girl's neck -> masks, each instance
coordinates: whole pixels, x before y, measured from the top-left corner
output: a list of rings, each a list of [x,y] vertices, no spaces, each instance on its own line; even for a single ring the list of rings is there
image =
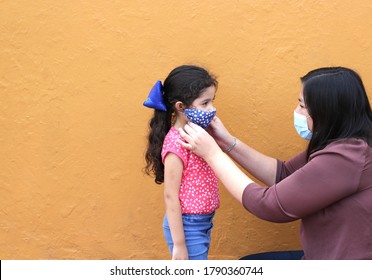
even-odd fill
[[[187,119],[182,117],[177,117],[173,125],[173,127],[177,128],[175,129],[182,128],[187,124]]]

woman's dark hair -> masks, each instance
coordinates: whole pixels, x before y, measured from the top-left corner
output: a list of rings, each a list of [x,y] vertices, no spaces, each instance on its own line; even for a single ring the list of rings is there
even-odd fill
[[[148,136],[148,143],[147,150],[145,155],[146,163],[144,170],[146,174],[155,176],[155,181],[158,185],[164,182],[164,167],[161,156],[162,146],[166,135],[170,129],[172,124],[172,115],[175,111],[175,103],[179,101],[183,103],[186,108],[191,107],[192,102],[200,96],[205,90],[211,86],[217,87],[218,83],[215,77],[206,70],[200,67],[192,65],[182,65],[172,70],[164,81],[163,92],[164,102],[168,111],[154,110],[154,114],[149,123],[150,129]]]
[[[354,71],[350,69],[342,67],[327,67],[313,70],[301,78],[303,86],[303,95],[305,104],[309,114],[313,121],[313,135],[309,143],[307,153],[308,157],[314,152],[322,149],[327,145],[335,140],[349,138],[357,138],[362,139],[372,146],[372,118],[371,107],[362,81],[359,75]]]

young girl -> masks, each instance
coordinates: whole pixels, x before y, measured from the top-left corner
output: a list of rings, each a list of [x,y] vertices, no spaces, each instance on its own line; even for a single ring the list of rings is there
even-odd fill
[[[146,154],[146,165],[145,170],[148,175],[155,175],[155,181],[158,185],[164,182],[164,195],[166,212],[163,223],[163,232],[173,260],[208,259],[208,253],[210,242],[210,233],[213,226],[212,220],[216,210],[220,204],[218,186],[218,180],[215,174],[204,160],[178,143],[176,139],[181,139],[178,129],[183,127],[189,120],[205,128],[209,125],[216,113],[213,103],[217,87],[217,80],[204,69],[196,66],[184,65],[173,69],[164,82],[164,87],[159,80],[154,86],[144,104],[147,107],[155,109],[153,117],[150,121],[150,130],[148,138],[148,146]]]

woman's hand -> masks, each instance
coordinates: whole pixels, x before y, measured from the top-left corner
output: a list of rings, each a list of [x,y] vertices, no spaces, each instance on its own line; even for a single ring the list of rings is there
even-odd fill
[[[213,170],[224,185],[235,198],[241,203],[242,201],[242,195],[244,190],[247,185],[253,182],[250,178],[245,175],[237,166],[219,147],[213,138],[204,129],[197,125],[192,123],[187,123],[184,128],[179,129],[180,134],[187,143],[179,140],[180,145],[181,145],[187,149],[191,150],[199,156],[202,157]]]
[[[213,137],[222,150],[226,150],[227,147],[233,143],[234,139],[234,138],[224,126],[222,122],[218,117],[214,117],[214,118],[211,123],[206,130],[207,130],[209,134]]]
[[[180,128],[179,131],[182,138],[187,142],[179,141],[180,144],[187,149],[192,151],[199,156],[205,159],[209,156],[213,154],[220,149],[215,141],[204,129],[197,125],[190,122],[183,127],[185,128]]]

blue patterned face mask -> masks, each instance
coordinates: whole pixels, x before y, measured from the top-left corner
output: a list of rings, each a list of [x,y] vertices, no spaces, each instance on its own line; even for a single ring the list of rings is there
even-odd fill
[[[216,109],[215,109],[211,111],[205,111],[198,109],[186,109],[185,108],[184,113],[189,120],[194,123],[200,126],[205,129],[206,128],[207,128],[213,119],[216,114]]]

